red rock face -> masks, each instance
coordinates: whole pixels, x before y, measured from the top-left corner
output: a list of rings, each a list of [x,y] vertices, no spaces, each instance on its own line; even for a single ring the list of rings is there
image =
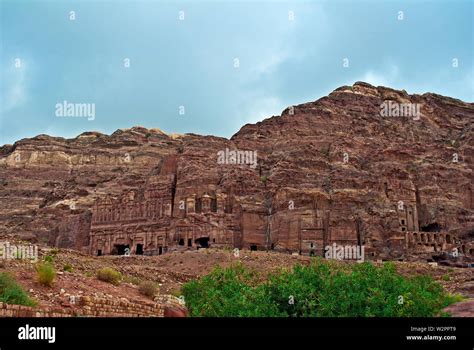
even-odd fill
[[[473,141],[474,104],[433,94],[409,95],[403,91],[357,83],[352,86],[341,87],[317,101],[287,108],[282,114],[255,124],[246,125],[230,139],[190,134],[182,135],[167,135],[156,129],[135,128],[117,131],[110,136],[92,132],[83,134],[72,140],[42,135],[0,148],[1,192],[0,229],[2,235],[14,235],[63,247],[72,247],[94,254],[162,254],[169,250],[213,246],[253,249],[265,249],[323,256],[325,247],[332,245],[364,246],[366,258],[404,259],[424,259],[454,251],[467,258],[474,256]]]

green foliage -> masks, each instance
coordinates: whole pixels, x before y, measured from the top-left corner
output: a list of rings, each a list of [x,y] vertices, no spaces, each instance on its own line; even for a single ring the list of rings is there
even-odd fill
[[[53,263],[55,257],[56,257],[59,252],[60,251],[56,248],[49,250],[49,252],[50,254],[43,257],[43,261],[47,263]]]
[[[139,284],[139,291],[141,294],[151,298],[153,298],[156,294],[158,290],[158,288],[157,284],[151,281],[145,281]]]
[[[265,281],[256,273],[248,270],[238,264],[225,269],[217,268],[208,275],[185,284],[182,290],[191,316],[266,317],[272,316],[307,317],[423,317],[440,315],[442,309],[457,300],[444,292],[441,285],[428,276],[404,277],[396,273],[394,264],[386,263],[381,268],[367,262],[352,265],[329,262],[316,258],[310,266],[297,265],[291,270],[281,270],[270,275]]]
[[[124,275],[122,281],[123,279],[123,283],[124,282],[136,285],[141,285],[139,284],[143,281],[139,278],[134,276],[128,275]]]
[[[29,306],[35,306],[36,302],[30,298],[26,292],[15,280],[10,273],[2,272],[4,273],[0,273],[0,302],[9,304],[13,304]]]
[[[194,280],[183,286],[183,293],[191,316],[200,316],[221,317],[223,316],[234,317],[279,316],[276,305],[272,305],[266,297],[262,286],[257,284],[257,275],[240,265],[236,265],[226,269],[217,267],[214,271],[198,280]]]
[[[38,281],[41,284],[48,287],[52,286],[53,282],[55,278],[56,274],[54,267],[51,263],[47,262],[43,262],[45,263],[40,263],[36,265],[36,269]]]
[[[459,302],[466,300],[462,295],[458,294],[450,294],[447,296],[448,304],[448,305]]]
[[[46,263],[53,263],[53,256],[49,255],[47,255],[43,257],[43,261]]]
[[[72,272],[73,270],[73,266],[71,264],[67,263],[66,263],[63,268],[63,271],[68,272]]]
[[[105,267],[97,271],[97,278],[102,281],[104,281],[110,283],[114,285],[119,285],[121,280],[122,280],[122,274],[114,269],[109,267]]]
[[[59,253],[59,249],[58,248],[54,248],[50,250],[50,254],[54,257],[57,257],[55,256]]]
[[[169,290],[169,294],[178,298],[180,298],[182,295],[181,290],[178,288],[174,289],[173,288],[170,292]]]

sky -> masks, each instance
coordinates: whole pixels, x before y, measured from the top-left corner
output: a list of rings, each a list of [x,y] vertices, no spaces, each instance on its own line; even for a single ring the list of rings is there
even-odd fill
[[[458,0],[438,1],[205,1],[70,1],[0,0],[0,145],[11,144],[20,139],[43,134],[72,138],[85,131],[97,131],[108,134],[118,129],[139,126],[158,128],[169,133],[190,133],[230,137],[244,125],[279,114],[289,106],[316,100],[340,86],[360,81],[406,90],[410,93],[432,92],[474,103],[474,2]],[[86,104],[94,116],[74,108],[71,115],[58,113],[58,104],[75,107]]]

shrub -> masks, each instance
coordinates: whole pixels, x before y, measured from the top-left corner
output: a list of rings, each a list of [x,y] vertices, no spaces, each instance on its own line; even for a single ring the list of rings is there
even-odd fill
[[[191,316],[226,317],[247,317],[270,316],[279,316],[279,311],[265,295],[262,286],[257,284],[257,274],[244,268],[242,265],[238,264],[226,269],[218,267],[208,275],[188,283],[183,286],[182,291]]]
[[[121,280],[122,280],[122,274],[114,269],[112,268],[106,267],[97,271],[97,278],[102,281],[104,281],[110,283],[114,285],[119,285]]]
[[[152,298],[156,295],[158,288],[158,287],[155,282],[149,281],[145,281],[139,284],[139,292],[144,295],[148,297]]]
[[[171,289],[173,290],[169,291],[169,294],[176,297],[176,298],[180,298],[182,295],[183,294],[180,289]]]
[[[388,263],[379,268],[368,262],[357,264],[340,264],[315,258],[311,265],[307,266],[296,265],[292,270],[280,270],[270,275],[265,281],[259,274],[247,270],[239,264],[230,267],[226,269],[218,268],[208,275],[183,285],[183,293],[191,316],[241,316],[250,317],[254,316],[333,317],[426,317],[440,315],[443,308],[457,300],[444,292],[441,285],[428,276],[403,277],[396,272],[395,265]]]
[[[26,292],[15,280],[9,273],[4,272],[0,274],[0,302],[9,304],[13,304],[29,306],[35,306],[36,302],[30,298]]]
[[[54,257],[59,253],[59,249],[58,248],[54,248],[50,250],[50,254]]]
[[[47,263],[53,263],[53,256],[49,255],[47,255],[43,257],[43,261]]]
[[[124,275],[122,280],[123,282],[130,283],[136,285],[140,285],[141,281],[142,282],[140,278],[134,276],[126,275]]]
[[[63,270],[63,271],[68,272],[72,272],[73,270],[73,266],[70,264],[68,263],[64,265]]]
[[[51,263],[45,262],[43,263],[39,263],[36,267],[38,282],[43,285],[48,287],[52,286],[53,282],[55,278],[56,274],[54,267]]]

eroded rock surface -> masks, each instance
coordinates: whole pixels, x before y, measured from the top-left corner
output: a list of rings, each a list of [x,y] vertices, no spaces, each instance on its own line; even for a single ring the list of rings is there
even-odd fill
[[[212,246],[293,252],[323,256],[324,246],[333,245],[364,245],[367,259],[443,259],[454,254],[462,257],[462,263],[469,263],[474,255],[474,200],[473,191],[474,131],[474,104],[434,94],[410,95],[406,92],[360,83],[343,87],[316,101],[287,108],[282,114],[255,124],[247,124],[230,139],[190,134],[168,135],[159,130],[136,127],[106,135],[95,132],[86,132],[71,140],[43,135],[0,147],[0,234],[80,250],[92,254],[125,254],[129,248],[132,254],[162,254],[169,250]],[[421,114],[417,118],[402,116],[381,116],[381,105],[388,100],[396,104],[418,104]],[[233,151],[237,152],[240,164],[234,164]]]

